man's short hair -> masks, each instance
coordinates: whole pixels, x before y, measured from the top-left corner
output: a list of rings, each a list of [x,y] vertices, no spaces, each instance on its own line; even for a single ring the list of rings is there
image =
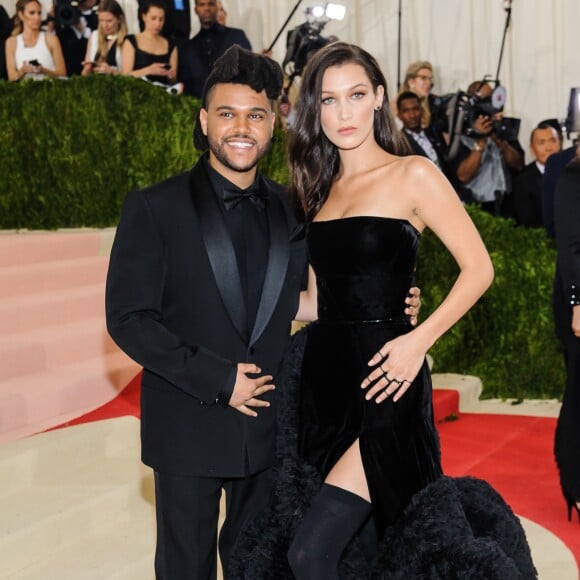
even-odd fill
[[[563,137],[561,125],[556,118],[551,119],[547,119],[542,121],[531,131],[530,138],[530,143],[532,143],[536,130],[553,128],[556,132],[559,140],[561,142],[563,141]]]
[[[202,95],[202,108],[207,109],[208,99],[214,86],[218,84],[239,84],[248,86],[258,93],[264,91],[269,99],[275,100],[280,96],[283,82],[283,74],[279,64],[269,57],[249,51],[237,45],[228,48],[222,56],[216,60],[215,64],[205,83]],[[197,149],[205,151],[209,146],[208,139],[202,132],[198,114],[196,125],[194,131],[194,144]]]
[[[409,99],[413,99],[417,100],[420,104],[421,100],[419,96],[415,93],[411,91],[406,91],[401,93],[398,97],[396,101],[397,107],[397,109],[400,109],[402,101]]]

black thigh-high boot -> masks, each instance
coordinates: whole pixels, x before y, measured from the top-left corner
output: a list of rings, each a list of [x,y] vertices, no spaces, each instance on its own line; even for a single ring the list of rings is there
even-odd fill
[[[288,560],[296,580],[338,580],[338,563],[345,548],[350,540],[367,519],[371,512],[371,504],[361,497],[341,488],[325,483],[313,501],[311,506],[298,528],[288,553]]]

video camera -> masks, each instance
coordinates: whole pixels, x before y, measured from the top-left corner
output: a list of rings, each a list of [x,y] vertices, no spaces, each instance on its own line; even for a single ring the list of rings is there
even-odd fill
[[[313,54],[326,45],[337,40],[335,36],[323,37],[322,32],[327,23],[331,20],[343,20],[346,9],[342,4],[327,3],[323,5],[317,5],[305,9],[306,21],[297,27],[289,31],[287,35],[287,50],[283,61],[282,68],[289,78],[288,89],[296,76],[301,76],[306,65]]]
[[[287,50],[286,55],[283,61],[283,69],[290,75],[297,76],[301,76],[304,68],[311,56],[318,50],[330,42],[331,40],[320,35],[327,22],[317,20],[310,22],[306,22],[288,32],[287,43]],[[289,64],[292,64],[291,70],[287,70]]]
[[[498,116],[503,110],[506,97],[506,89],[496,81],[496,85],[489,96],[481,97],[478,91],[472,95],[462,91],[434,98],[431,105],[433,122],[441,131],[450,133],[450,145],[448,153],[448,159],[452,159],[457,154],[459,137],[463,135],[474,138],[478,138],[490,135],[480,133],[476,127],[476,121],[481,116],[492,118],[492,127],[491,132],[504,140],[512,141],[517,140],[521,121],[516,118]],[[481,82],[481,86],[488,81],[484,78]]]

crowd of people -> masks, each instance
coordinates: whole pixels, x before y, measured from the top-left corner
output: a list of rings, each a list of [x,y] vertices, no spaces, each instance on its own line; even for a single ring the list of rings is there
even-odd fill
[[[167,3],[163,0],[139,0],[139,30],[130,34],[122,0],[83,0],[79,3],[74,17],[58,8],[49,13],[48,21],[42,21],[40,0],[18,0],[14,17],[11,22],[5,12],[0,12],[0,33],[5,53],[3,60],[5,78],[11,81],[95,74],[128,75],[141,78],[166,88],[171,92],[201,97],[204,84],[216,60],[233,44],[252,50],[251,43],[242,29],[227,27],[225,7],[217,0],[200,0]],[[466,90],[466,94],[476,101],[481,114],[473,122],[468,133],[456,135],[457,127],[450,126],[449,115],[433,92],[434,67],[429,61],[416,61],[409,65],[396,98],[390,103],[410,152],[427,157],[437,165],[451,183],[463,202],[475,202],[491,214],[513,218],[517,224],[527,227],[549,227],[552,201],[543,197],[543,176],[547,158],[562,147],[562,131],[556,119],[541,120],[531,133],[529,147],[535,158],[525,166],[524,150],[515,133],[502,131],[502,111],[490,106],[493,87],[486,81],[473,81]],[[288,127],[294,117],[294,108],[287,98],[283,98],[279,110]],[[191,8],[199,19],[199,31],[191,37]]]
[[[12,22],[5,11],[0,12],[0,30],[3,53],[0,75],[10,81],[95,74],[121,74],[139,77],[164,87],[173,87],[172,92],[180,92],[200,98],[205,81],[215,61],[230,45],[237,44],[251,50],[250,42],[242,30],[225,26],[226,12],[221,2],[214,0],[195,0],[194,10],[199,19],[200,31],[190,39],[190,2],[167,3],[162,0],[138,0],[139,30],[130,31],[121,0],[82,0],[76,5],[56,2],[46,19],[42,20],[42,6],[39,0],[18,0]]]

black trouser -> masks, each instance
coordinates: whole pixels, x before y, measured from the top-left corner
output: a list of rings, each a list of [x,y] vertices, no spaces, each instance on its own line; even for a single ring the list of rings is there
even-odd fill
[[[219,535],[219,551],[225,578],[227,563],[238,536],[248,519],[258,514],[269,502],[272,485],[272,475],[269,469],[251,476],[231,479],[177,476],[155,472],[156,515],[157,519],[157,542],[155,558],[155,571],[157,580],[215,580],[217,576],[216,546],[220,496],[223,488],[226,493],[226,518]]]

